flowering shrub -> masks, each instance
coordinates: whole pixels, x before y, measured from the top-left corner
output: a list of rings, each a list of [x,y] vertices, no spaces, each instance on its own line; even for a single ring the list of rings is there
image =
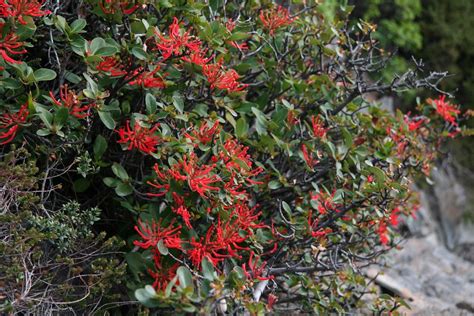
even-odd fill
[[[52,2],[2,0],[0,4],[0,65],[1,149],[5,154],[13,144],[29,150],[44,177],[39,199],[44,208],[56,213],[58,201],[100,209],[103,229],[128,241],[126,258],[129,270],[127,289],[142,305],[159,311],[252,313],[299,310],[314,313],[341,312],[358,308],[369,283],[360,270],[398,242],[397,225],[416,210],[416,198],[411,191],[412,180],[422,174],[428,176],[443,139],[462,133],[459,110],[442,96],[418,105],[417,114],[392,114],[365,100],[366,93],[385,93],[413,88],[434,88],[444,74],[423,74],[422,64],[388,84],[375,80],[386,58],[372,38],[373,26],[361,22],[355,30],[346,28],[346,12],[341,11],[333,21],[323,16],[316,2],[306,1],[290,6],[279,6],[268,1],[234,1],[189,2],[100,0]],[[382,297],[371,306],[375,311],[395,310],[403,301]],[[119,287],[109,291],[127,291]]]

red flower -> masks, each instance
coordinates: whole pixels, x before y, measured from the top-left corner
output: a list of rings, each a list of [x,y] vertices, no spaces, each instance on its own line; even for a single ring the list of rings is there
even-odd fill
[[[0,54],[7,63],[14,64],[20,64],[21,62],[14,59],[9,55],[18,55],[26,53],[26,49],[23,48],[24,42],[20,42],[18,36],[12,32],[9,33],[3,36],[3,31],[4,23],[0,23]]]
[[[156,47],[161,51],[162,55],[165,60],[173,55],[178,56],[183,53],[184,49],[189,49],[191,52],[200,50],[201,43],[199,39],[194,39],[190,36],[189,31],[181,32],[178,20],[175,16],[173,22],[169,27],[168,32],[168,38],[167,38],[155,31],[155,34],[160,38],[160,43],[156,44]]]
[[[388,244],[389,240],[387,226],[385,222],[381,221],[377,230],[381,244],[386,245]]]
[[[161,78],[163,77],[155,77],[155,75],[161,67],[157,66],[156,67],[153,71],[140,73],[143,69],[142,68],[136,69],[130,77],[135,77],[135,79],[129,82],[129,85],[137,85],[142,86],[146,88],[165,88],[165,84],[163,79]]]
[[[96,69],[100,71],[108,73],[112,77],[119,77],[123,76],[127,74],[127,71],[123,68],[126,68],[120,62],[117,58],[110,56],[106,57],[104,57],[102,61],[97,65]]]
[[[195,141],[199,141],[197,142],[205,145],[212,141],[212,140],[215,136],[215,135],[219,130],[219,121],[216,120],[212,126],[209,126],[207,121],[202,124],[201,125],[197,131],[196,127],[195,130],[194,128],[191,134],[185,133],[184,136],[188,139],[194,142]]]
[[[187,228],[192,229],[192,226],[190,222],[190,214],[188,210],[185,206],[182,205],[177,208],[173,208],[173,212],[181,216]]]
[[[27,104],[25,104],[20,107],[20,110],[16,113],[5,113],[0,116],[0,129],[5,131],[0,132],[0,141],[1,139],[0,145],[4,145],[12,141],[15,137],[20,127],[20,124],[26,123],[27,117],[29,113]]]
[[[197,166],[197,157],[193,154],[191,154],[188,161],[185,155],[184,158],[180,164],[183,170],[186,174],[186,178],[189,186],[191,190],[196,192],[200,195],[204,197],[208,191],[219,191],[219,188],[212,186],[211,185],[221,180],[217,175],[210,175],[210,172],[214,169],[214,165]],[[176,169],[173,174],[178,174]]]
[[[251,157],[248,153],[249,147],[243,145],[239,143],[235,140],[231,138],[227,140],[224,144],[224,150],[219,153],[220,157],[226,166],[227,169],[236,171],[240,175],[246,177],[246,181],[251,184],[262,184],[262,182],[259,182],[252,179],[251,178],[256,176],[263,172],[263,169],[260,167],[253,169],[253,165],[251,159]]]
[[[318,115],[317,117],[313,116],[311,118],[313,134],[314,134],[314,137],[319,138],[324,138],[328,130],[328,128],[324,128],[323,125],[321,117]]]
[[[212,89],[216,88],[230,92],[236,92],[241,91],[248,86],[237,81],[240,77],[236,71],[232,69],[225,71],[222,66],[222,60],[217,63],[203,66],[203,74],[206,76],[211,88]]]
[[[187,56],[182,56],[182,60],[189,63],[193,63],[200,66],[204,66],[205,65],[211,61],[213,57],[213,55],[207,58],[205,56],[207,52],[207,49],[203,50],[199,50],[193,51]]]
[[[27,23],[24,19],[25,16],[36,17],[40,17],[51,13],[49,10],[45,11],[40,10],[42,5],[44,1],[39,2],[36,0],[9,0],[7,5],[4,0],[0,3],[0,17],[16,17],[20,23],[25,25]]]
[[[216,166],[214,165],[206,165],[198,166],[196,155],[193,153],[188,157],[184,155],[183,160],[173,165],[166,173],[160,171],[158,166],[156,163],[154,169],[158,179],[153,182],[148,182],[151,186],[164,191],[157,193],[149,193],[150,196],[164,196],[168,191],[170,186],[169,181],[173,179],[179,182],[186,182],[191,190],[198,193],[200,196],[205,197],[211,191],[219,191],[220,189],[211,185],[222,180],[215,174],[210,174]]]
[[[315,165],[319,163],[319,161],[312,156],[312,153],[309,153],[306,145],[304,144],[302,144],[301,148],[303,155],[303,157],[306,163],[311,170],[313,169]]]
[[[319,220],[317,219],[316,218],[313,222],[312,215],[312,210],[310,210],[308,214],[308,220],[307,220],[310,232],[312,237],[317,238],[321,238],[332,232],[332,229],[328,227],[324,228],[320,228],[316,230],[315,230],[319,224]]]
[[[339,204],[334,202],[334,201],[336,190],[334,190],[331,195],[325,192],[315,193],[317,194],[311,194],[311,200],[317,202],[317,208],[318,212],[322,215],[327,214],[328,211],[340,212],[342,210],[338,209],[342,206]]]
[[[265,272],[266,262],[264,262],[259,266],[257,266],[260,259],[259,257],[255,256],[255,260],[253,260],[254,256],[254,252],[252,251],[251,250],[248,262],[248,266],[250,270],[252,273],[247,272],[246,264],[243,264],[242,267],[246,276],[250,279],[250,278],[257,279],[261,281],[273,279],[275,277],[273,276],[264,277],[263,274],[265,274]]]
[[[155,270],[149,269],[148,268],[148,272],[154,281],[152,286],[158,291],[164,291],[171,280],[176,276],[176,272],[180,264],[177,262],[172,265],[168,267],[163,266],[161,261],[161,257],[158,251],[154,251],[154,255],[153,257]]]
[[[128,150],[133,150],[131,149],[136,148],[146,154],[150,154],[156,152],[156,148],[160,141],[160,137],[154,134],[160,124],[156,124],[151,128],[141,126],[139,121],[135,121],[132,131],[130,125],[130,121],[127,119],[126,126],[119,129],[118,132],[120,139],[116,142],[124,145],[128,143]]]
[[[430,100],[437,112],[445,121],[450,123],[456,126],[458,125],[456,121],[457,116],[460,112],[457,105],[453,105],[448,102],[445,101],[446,95],[442,95],[436,100]]]
[[[74,91],[68,89],[68,85],[66,84],[60,87],[60,101],[55,99],[54,95],[52,91],[49,92],[51,98],[55,105],[60,107],[64,107],[68,109],[70,114],[79,119],[83,119],[91,114],[86,112],[94,105],[90,104],[83,105]]]
[[[153,220],[151,224],[142,222],[140,218],[138,221],[138,226],[134,227],[137,232],[143,240],[143,241],[134,240],[134,245],[144,249],[152,248],[152,249],[156,248],[159,241],[162,240],[164,244],[167,248],[174,249],[181,249],[181,243],[180,234],[181,226],[173,227],[173,222],[166,227],[162,227],[161,224],[162,224],[161,219],[157,222]]]
[[[240,50],[248,50],[249,48],[247,43],[245,43],[239,44],[238,42],[234,41],[230,41],[230,45]],[[233,19],[229,19],[226,23],[226,27],[229,32],[232,32],[234,29],[236,25],[236,21],[233,21]]]
[[[399,222],[398,216],[400,211],[398,207],[394,209],[393,209],[390,215],[389,221],[390,221],[391,226],[397,226]]]
[[[424,118],[412,118],[410,117],[410,113],[406,113],[408,114],[404,116],[404,121],[407,126],[408,126],[408,129],[410,132],[418,130],[426,121]]]
[[[269,35],[273,35],[276,30],[280,28],[291,24],[295,19],[290,17],[288,9],[281,7],[283,6],[278,6],[276,9],[261,11],[259,17],[265,28],[269,30]]]
[[[269,294],[268,296],[267,305],[267,309],[271,311],[273,308],[274,304],[278,301],[278,297],[277,296],[273,294]]]
[[[114,14],[118,11],[120,11],[125,14],[131,14],[135,12],[139,7],[139,6],[140,5],[131,3],[127,0],[99,0],[98,4],[104,14]]]

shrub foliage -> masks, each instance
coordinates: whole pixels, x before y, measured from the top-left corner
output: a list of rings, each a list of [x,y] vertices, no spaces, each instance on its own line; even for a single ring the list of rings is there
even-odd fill
[[[361,270],[398,243],[397,228],[400,220],[416,211],[416,197],[411,193],[413,178],[428,174],[443,139],[463,132],[458,125],[459,110],[443,96],[420,103],[415,114],[389,113],[369,99],[384,93],[422,87],[435,89],[445,73],[426,72],[420,62],[388,82],[378,81],[388,58],[373,39],[374,26],[364,22],[348,28],[346,10],[328,18],[316,1],[299,1],[282,6],[266,1],[232,1],[102,0],[72,1],[0,0],[0,108],[0,138],[5,168],[1,168],[3,214],[16,226],[1,224],[12,257],[28,255],[33,249],[13,247],[8,238],[27,238],[34,230],[38,246],[63,256],[69,254],[69,273],[82,277],[52,278],[48,282],[64,285],[38,288],[52,293],[48,300],[26,295],[8,295],[5,307],[23,311],[26,305],[44,309],[65,305],[91,312],[137,301],[160,314],[168,311],[210,313],[220,312],[261,314],[267,311],[287,312],[295,309],[313,313],[341,312],[358,308],[369,284]],[[100,229],[127,242],[125,255],[103,248],[117,245],[94,233]],[[375,311],[394,310],[404,302],[381,295],[371,306]],[[26,195],[30,200],[26,210],[32,215],[15,217]],[[23,164],[9,163],[17,148],[25,154]],[[123,288],[119,284],[122,268],[121,257],[129,265]],[[25,270],[29,263],[17,263],[18,273],[44,273]],[[59,270],[66,263],[49,255]]]

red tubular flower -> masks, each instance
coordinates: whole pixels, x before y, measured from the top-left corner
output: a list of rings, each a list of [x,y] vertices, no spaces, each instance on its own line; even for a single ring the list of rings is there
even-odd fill
[[[283,6],[278,6],[276,9],[261,11],[259,17],[264,27],[269,30],[269,34],[273,36],[276,30],[282,27],[290,25],[295,19],[290,17],[288,9],[281,7]]]
[[[232,69],[225,71],[222,66],[222,61],[215,64],[205,65],[203,67],[203,73],[206,77],[210,85],[211,89],[217,88],[222,90],[226,90],[229,92],[236,92],[244,90],[248,86],[247,84],[243,84],[237,81],[240,77],[236,71]]]
[[[190,222],[190,214],[188,210],[185,206],[181,206],[177,208],[173,208],[173,212],[181,216],[187,228],[192,229],[192,226]]]
[[[168,32],[168,36],[167,38],[155,31],[155,35],[157,35],[161,42],[155,45],[161,51],[164,61],[173,55],[178,56],[183,53],[184,50],[188,49],[192,52],[198,51],[201,47],[201,43],[199,39],[194,39],[189,33],[189,31],[181,32],[178,19],[174,17],[173,22],[169,27]]]
[[[317,117],[313,116],[311,117],[312,127],[314,137],[319,138],[324,138],[328,130],[328,128],[324,128],[323,125],[323,123],[321,117],[318,115]]]
[[[191,51],[191,52],[188,56],[184,56],[183,55],[182,60],[189,63],[193,63],[200,66],[203,66],[209,63],[212,59],[214,55],[209,56],[211,57],[206,58],[205,56],[207,52],[207,49],[203,50],[201,50]]]
[[[230,41],[230,45],[240,50],[248,50],[249,48],[247,43],[243,43],[239,44],[238,42],[234,41]],[[233,19],[229,19],[226,23],[226,27],[229,32],[232,32],[234,29],[236,25],[236,21],[233,21]]]
[[[157,177],[158,178],[154,181],[149,181],[146,183],[157,189],[162,191],[158,193],[147,193],[148,196],[157,197],[159,197],[165,195],[169,190],[170,186],[167,182],[169,181],[169,175],[165,173],[160,171],[159,166],[158,164],[155,164],[153,168],[154,171]],[[163,184],[159,183],[161,182],[166,182]]]
[[[17,113],[5,113],[0,116],[0,130],[6,130],[1,132],[0,133],[0,141],[1,139],[0,145],[4,145],[10,143],[15,137],[20,127],[20,124],[26,123],[27,117],[29,115],[28,106],[27,104],[23,104],[20,109]]]
[[[168,267],[164,266],[161,261],[161,257],[157,251],[153,258],[155,269],[148,269],[148,272],[154,281],[152,286],[158,291],[164,291],[171,280],[176,276],[176,272],[180,264],[177,262],[172,265]]]
[[[261,266],[257,266],[260,259],[258,256],[255,256],[255,260],[253,260],[254,258],[254,252],[252,251],[251,250],[248,262],[248,266],[250,270],[252,273],[247,272],[246,264],[243,264],[242,267],[246,276],[250,279],[250,278],[257,279],[261,281],[268,280],[270,280],[274,278],[274,276],[263,277],[263,273],[264,275],[266,271],[265,268],[267,263],[266,262],[262,262]]]
[[[331,195],[325,192],[315,193],[317,194],[311,194],[311,199],[312,201],[316,201],[318,206],[317,207],[318,212],[322,215],[327,214],[328,211],[340,212],[341,210],[340,209],[341,205],[334,202],[334,201],[336,190],[334,190]]]
[[[212,140],[215,136],[215,135],[219,130],[219,121],[216,120],[212,126],[209,126],[207,121],[200,125],[199,129],[194,128],[191,134],[185,133],[184,136],[188,139],[192,141],[197,141],[197,142],[205,145],[212,141]]]
[[[146,154],[150,154],[156,152],[157,146],[160,142],[160,137],[154,134],[160,124],[156,124],[151,128],[141,126],[139,121],[135,121],[132,131],[130,125],[130,121],[127,119],[126,126],[119,129],[118,132],[120,138],[116,143],[124,144],[128,144],[128,150],[135,148]]]
[[[157,66],[156,67],[153,71],[140,73],[142,70],[141,68],[134,71],[131,77],[135,77],[135,79],[129,82],[129,85],[135,85],[142,86],[146,88],[161,88],[159,89],[165,88],[165,84],[163,78],[159,76],[155,77],[156,74],[160,68],[161,67]]]
[[[449,101],[447,102],[445,101],[446,97],[446,95],[442,95],[436,100],[431,100],[429,99],[435,108],[438,114],[447,122],[455,126],[457,126],[456,118],[460,112],[457,105],[452,105]]]
[[[303,157],[306,163],[311,170],[313,169],[315,165],[319,163],[319,161],[312,156],[312,153],[309,153],[306,145],[304,144],[302,144],[301,148],[303,155]]]
[[[134,4],[127,0],[99,0],[98,4],[104,14],[114,14],[118,11],[120,11],[124,14],[131,14],[133,13],[139,8],[139,4]]]
[[[313,220],[312,217],[312,210],[310,210],[308,214],[308,220],[307,220],[309,228],[309,231],[312,237],[317,238],[321,238],[332,232],[332,229],[328,227],[316,229],[319,223],[318,219]]]
[[[78,97],[73,90],[69,90],[67,84],[60,86],[60,101],[55,98],[52,91],[49,92],[51,98],[55,105],[60,107],[64,107],[68,109],[70,114],[79,119],[82,119],[90,115],[88,112],[93,105],[94,104],[90,104],[82,105],[82,104]]]
[[[210,175],[210,172],[214,169],[215,165],[211,165],[197,166],[197,159],[194,153],[190,155],[189,160],[184,156],[183,160],[180,164],[182,168],[187,175],[186,177],[189,186],[191,190],[197,192],[200,196],[204,197],[208,191],[219,191],[219,188],[211,186],[213,184],[221,180],[216,174]]]
[[[107,56],[109,57],[104,57],[102,61],[97,65],[96,69],[100,71],[108,73],[112,77],[120,77],[126,75],[127,75],[127,71],[125,69],[124,65],[120,63],[120,61],[116,58],[112,56]]]
[[[136,240],[133,242],[135,246],[137,246],[143,249],[155,248],[160,240],[163,240],[164,245],[168,248],[173,249],[181,249],[181,243],[180,234],[181,226],[173,227],[173,222],[166,227],[162,227],[161,220],[157,222],[153,220],[151,224],[142,222],[140,218],[138,221],[138,226],[134,227],[138,234],[139,234],[143,241]]]
[[[389,241],[387,226],[385,222],[383,221],[381,221],[377,230],[377,234],[379,235],[379,239],[382,245],[387,245]]]
[[[3,31],[4,23],[0,23],[0,56],[2,56],[5,61],[11,64],[20,64],[21,62],[12,58],[10,55],[18,55],[26,53],[26,49],[23,48],[24,42],[20,42],[18,36],[12,32],[9,33],[3,36]]]
[[[263,169],[260,167],[252,169],[253,166],[250,155],[248,153],[249,148],[240,144],[235,140],[231,138],[226,141],[224,145],[224,151],[220,152],[220,157],[226,166],[230,170],[235,170],[237,174],[238,174],[246,178],[246,181],[251,184],[262,184],[262,182],[259,182],[252,179],[251,178],[256,176],[263,172]]]
[[[404,117],[404,122],[408,127],[409,132],[416,131],[427,121],[423,118],[414,118],[410,117],[410,113],[407,113]]]
[[[35,17],[39,17],[50,14],[52,12],[48,10],[45,11],[41,10],[41,5],[42,7],[44,1],[39,2],[36,0],[8,0],[8,4],[5,4],[5,1],[1,1],[4,3],[0,3],[0,17],[13,17],[17,18],[20,23],[24,25],[28,23],[24,19],[25,16]]]
[[[273,308],[274,304],[278,301],[278,297],[277,296],[273,294],[269,294],[268,296],[267,303],[267,308],[270,312]]]

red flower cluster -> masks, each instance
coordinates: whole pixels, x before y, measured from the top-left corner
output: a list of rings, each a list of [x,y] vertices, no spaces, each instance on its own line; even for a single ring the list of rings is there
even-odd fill
[[[168,37],[166,37],[156,31],[155,30],[155,34],[160,40],[160,42],[156,44],[156,48],[161,51],[164,61],[172,56],[178,56],[184,53],[185,50],[187,49],[192,52],[200,51],[201,45],[201,41],[192,37],[189,31],[182,32],[180,28],[178,19],[174,16],[173,22],[168,29]]]
[[[281,7],[283,6],[278,6],[276,9],[261,11],[259,17],[261,21],[265,28],[269,30],[269,35],[274,35],[275,31],[280,28],[286,26],[290,25],[295,19],[290,17],[288,9]]]
[[[239,44],[238,42],[234,41],[230,41],[230,45],[240,50],[247,50],[249,49],[248,44],[244,42],[244,43]],[[232,20],[234,19],[229,19],[226,23],[226,27],[229,32],[231,32],[235,29],[236,25],[236,21]]]
[[[322,192],[314,194],[311,194],[311,200],[316,202],[317,204],[317,209],[320,214],[323,215],[327,214],[329,212],[339,212],[342,210],[338,209],[342,206],[340,204],[334,203],[334,199],[336,191],[335,189],[330,196],[330,193]]]
[[[313,157],[312,153],[309,153],[307,148],[306,144],[302,144],[301,146],[301,150],[303,154],[303,157],[306,163],[311,170],[313,170],[314,166],[318,164],[319,162],[320,161]]]
[[[319,138],[324,138],[328,130],[328,128],[324,128],[323,123],[323,122],[320,116],[318,115],[317,117],[313,116],[311,118],[312,128],[314,136],[314,137]]]
[[[206,77],[210,85],[211,89],[217,88],[222,90],[226,90],[229,92],[236,92],[244,90],[248,85],[237,81],[241,78],[236,71],[232,69],[226,71],[222,64],[222,60],[214,64],[204,65],[203,68],[203,73]]]
[[[8,0],[8,4],[4,0],[0,0],[0,17],[5,18],[14,17],[12,18],[17,18],[20,23],[24,25],[28,23],[23,18],[27,16],[34,17],[40,17],[51,13],[49,10],[45,11],[41,10],[41,5],[42,7],[44,1],[39,2],[36,0]]]
[[[260,259],[258,256],[255,256],[253,250],[250,254],[248,261],[248,266],[251,272],[251,273],[247,272],[246,264],[241,265],[243,270],[248,279],[257,279],[261,281],[273,279],[274,277],[275,276],[271,276],[265,277],[263,276],[265,272],[266,262],[261,262],[263,263],[259,266],[258,267],[258,263]]]
[[[135,0],[131,2],[127,0],[99,0],[98,4],[104,14],[114,14],[119,11],[120,11],[124,14],[131,14],[135,12],[139,7],[139,4],[134,4]]]
[[[118,132],[120,138],[117,142],[121,144],[128,144],[128,150],[133,150],[131,149],[136,148],[146,154],[150,154],[156,152],[156,147],[160,142],[160,138],[156,135],[154,133],[160,125],[158,124],[154,125],[151,129],[146,127],[141,126],[139,121],[135,121],[133,128],[133,131],[130,127],[130,121],[126,121],[126,126],[119,129]]]
[[[15,137],[20,127],[20,125],[25,123],[29,114],[28,107],[26,103],[20,107],[20,110],[16,113],[5,113],[0,116],[0,130],[6,130],[1,132],[0,133],[0,141],[1,139],[0,145],[4,145],[11,142]]]
[[[120,62],[117,58],[112,56],[107,56],[109,57],[104,57],[103,59],[96,67],[97,70],[108,73],[112,77],[119,77],[127,75],[128,72],[125,69],[124,65],[120,63]]]
[[[212,126],[209,126],[207,121],[202,124],[201,125],[198,130],[194,128],[190,135],[188,132],[184,134],[185,137],[193,142],[195,142],[195,148],[199,143],[205,145],[206,145],[211,142],[217,132],[219,132],[219,121],[216,120]]]
[[[127,83],[132,86],[140,86],[146,88],[165,88],[165,83],[162,76],[157,72],[160,70],[160,66],[156,65],[153,71],[145,71],[143,67],[139,67],[129,73],[124,65],[115,57],[110,56],[104,58],[96,67],[97,70],[107,73],[112,77],[120,77],[125,76],[125,80],[130,82]]]
[[[309,210],[308,215],[308,220],[307,220],[309,228],[309,231],[312,237],[317,238],[322,238],[326,236],[328,234],[332,232],[332,229],[328,227],[324,228],[317,228],[319,221],[318,219],[313,220],[312,215],[313,217],[313,213],[312,210]]]
[[[202,49],[204,50],[200,50],[192,51],[188,56],[184,56],[183,55],[182,60],[189,63],[193,63],[200,66],[203,66],[207,64],[213,59],[213,54],[209,57],[205,57],[207,52],[207,49]]]
[[[161,89],[165,87],[164,79],[160,76],[156,76],[158,71],[161,69],[157,65],[153,71],[147,71],[143,72],[143,68],[136,69],[130,76],[130,78],[136,78],[130,81],[128,85],[136,85],[141,86],[147,88],[159,88]]]
[[[70,114],[79,119],[83,119],[91,114],[87,112],[91,109],[90,108],[94,106],[94,104],[89,104],[83,105],[79,98],[74,91],[68,89],[68,85],[67,84],[60,86],[60,101],[55,98],[52,91],[49,92],[51,98],[55,105],[60,107],[64,107],[68,109]]]
[[[449,102],[445,101],[447,95],[443,95],[438,98],[439,99],[433,100],[429,99],[428,101],[431,101],[437,112],[446,122],[448,122],[453,125],[456,126],[458,125],[456,121],[458,114],[460,114],[460,109],[459,111],[458,106],[450,104]]]
[[[4,23],[0,23],[0,54],[7,63],[13,64],[17,64],[22,63],[14,59],[9,55],[18,55],[23,54],[27,52],[23,47],[25,43],[20,41],[18,36],[12,32],[8,33],[3,37],[3,31]]]
[[[169,186],[168,182],[172,179],[179,182],[186,182],[191,190],[198,193],[200,196],[204,197],[211,191],[218,191],[220,189],[211,185],[221,180],[216,174],[211,174],[215,167],[215,165],[198,165],[197,157],[193,152],[188,156],[184,156],[182,160],[175,164],[165,173],[160,171],[158,164],[155,164],[154,169],[155,173],[157,176],[157,180],[160,180],[161,184],[156,182],[147,182],[152,186],[158,189],[165,189],[165,192],[155,193],[149,193],[150,196],[161,196],[167,193]]]
[[[410,113],[407,113],[404,117],[404,121],[408,128],[408,129],[410,132],[417,131],[427,120],[423,118],[414,118],[410,117]]]

